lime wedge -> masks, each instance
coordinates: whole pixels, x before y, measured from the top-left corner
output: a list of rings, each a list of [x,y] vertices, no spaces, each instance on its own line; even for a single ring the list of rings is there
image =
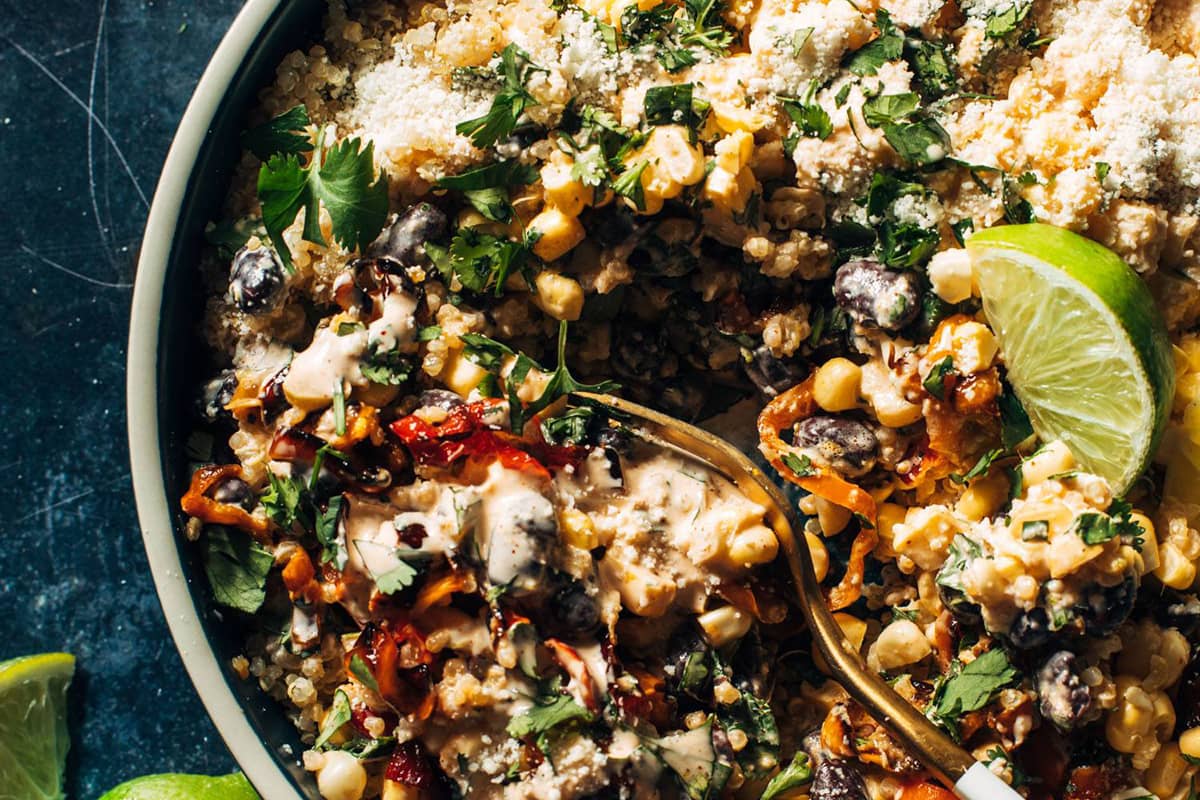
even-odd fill
[[[971,237],[967,243],[983,302],[984,311],[998,338],[1011,383],[1042,441],[1063,440],[1084,468],[1107,479],[1116,494],[1123,494],[1147,466],[1168,420],[1175,379],[1166,327],[1144,282],[1115,253],[1077,234],[1046,224],[993,227]]]
[[[235,773],[225,776],[215,777],[181,774],[164,774],[141,777],[117,786],[102,796],[99,800],[259,800],[259,796],[242,773]]]
[[[63,799],[62,775],[69,744],[66,694],[75,670],[75,657],[65,653],[51,653],[18,658],[0,663],[0,795],[27,800]]]

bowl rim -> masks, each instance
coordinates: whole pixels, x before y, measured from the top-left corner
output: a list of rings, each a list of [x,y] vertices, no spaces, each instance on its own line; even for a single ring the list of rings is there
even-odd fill
[[[304,800],[253,727],[231,687],[201,625],[201,617],[190,592],[187,574],[177,543],[162,465],[158,377],[160,321],[166,274],[182,208],[201,149],[222,102],[246,56],[283,0],[247,0],[213,53],[182,116],[166,158],[149,211],[136,271],[127,348],[126,402],[127,428],[132,480],[140,527],[156,590],[173,640],[199,697],[234,759],[261,795],[272,800]]]

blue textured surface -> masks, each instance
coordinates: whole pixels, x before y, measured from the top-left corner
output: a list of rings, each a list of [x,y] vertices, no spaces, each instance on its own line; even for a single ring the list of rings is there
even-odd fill
[[[236,0],[0,0],[0,227],[7,241],[0,249],[0,300],[9,317],[0,328],[0,364],[5,388],[0,397],[0,461],[6,478],[0,488],[0,658],[61,648],[79,656],[69,777],[70,797],[91,800],[115,784],[141,774],[173,771],[221,773],[235,766],[198,701],[170,639],[152,585],[136,522],[125,442],[124,363],[131,284],[148,201],[179,118],[208,59],[241,3]]]

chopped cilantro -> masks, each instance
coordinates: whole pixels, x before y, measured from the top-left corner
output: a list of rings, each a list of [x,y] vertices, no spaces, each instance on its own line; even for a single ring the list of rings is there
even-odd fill
[[[785,453],[782,458],[783,463],[798,477],[810,477],[818,474],[818,472],[813,466],[810,457],[806,455],[797,455],[793,453]]]
[[[315,531],[317,540],[322,546],[321,563],[339,562],[339,550],[337,542],[337,530],[343,506],[343,498],[339,495],[330,499],[326,510],[318,513],[316,519]]]
[[[379,688],[378,684],[369,665],[359,654],[355,653],[351,658],[348,670],[358,681],[368,688],[377,692]]]
[[[439,179],[435,184],[440,188],[461,191],[468,202],[489,220],[506,223],[511,221],[513,212],[507,187],[531,184],[538,179],[538,171],[533,167],[514,159],[496,162],[460,174]]]
[[[942,160],[948,153],[950,141],[948,135],[939,123],[921,108],[919,98],[914,92],[887,95],[878,95],[865,100],[863,107],[863,116],[868,125],[882,129],[886,140],[903,160],[911,164],[926,165]]]
[[[1021,537],[1023,541],[1047,541],[1049,532],[1049,525],[1047,521],[1043,520],[1031,520],[1023,522],[1021,532]]]
[[[638,210],[645,210],[644,188],[640,178],[648,166],[648,162],[643,160],[627,167],[613,183],[612,188],[615,193],[629,199]]]
[[[470,333],[459,336],[464,345],[463,354],[467,359],[493,373],[498,373],[507,357],[518,355],[512,349],[500,342],[478,333]]]
[[[525,87],[532,72],[545,71],[531,62],[529,55],[514,43],[510,43],[499,55],[498,74],[502,81],[502,87],[495,97],[489,111],[483,116],[461,122],[456,127],[456,133],[468,136],[476,147],[485,149],[510,136],[527,108],[539,103]]]
[[[346,407],[344,390],[341,377],[337,377],[334,382],[334,386],[332,396],[332,404],[335,420],[335,431],[338,436],[343,436],[346,431]]]
[[[956,240],[960,246],[965,245],[965,240],[967,233],[972,232],[974,228],[973,220],[968,217],[951,224],[952,231]]]
[[[891,21],[890,16],[886,10],[880,8],[876,13],[876,27],[880,34],[866,45],[852,54],[847,65],[850,72],[857,75],[875,75],[879,67],[888,62],[899,58],[903,55],[904,35]]]
[[[384,573],[373,576],[377,587],[381,593],[390,595],[412,586],[419,571],[406,561],[399,560],[394,568]]]
[[[271,553],[246,534],[234,529],[213,525],[206,528],[206,547],[204,555],[204,567],[216,603],[250,614],[257,612],[264,602],[266,579],[274,560]]]
[[[927,99],[940,98],[953,90],[956,85],[956,76],[952,60],[944,45],[920,39],[909,38],[906,42],[906,51],[908,59],[922,94]]]
[[[1032,8],[1032,0],[1016,0],[1012,5],[988,15],[985,24],[985,34],[988,39],[1003,39],[1016,30],[1027,17]]]
[[[1097,161],[1094,165],[1097,179],[1102,185],[1109,175],[1111,168],[1109,163],[1101,161]]]
[[[513,718],[506,727],[507,735],[518,739],[545,733],[558,726],[577,720],[590,723],[594,718],[588,710],[576,702],[571,696],[560,691],[555,681],[541,689],[528,711]]]
[[[308,514],[306,506],[306,492],[303,482],[293,477],[280,478],[268,471],[270,488],[260,499],[268,517],[284,530],[290,529],[298,522],[307,527]]]
[[[997,448],[989,450],[981,456],[968,472],[962,475],[951,474],[949,477],[955,482],[961,484],[967,483],[976,478],[986,475],[995,461],[1004,454],[1005,450]]]
[[[1001,419],[1001,438],[1003,447],[1007,450],[1012,451],[1019,445],[1032,436],[1034,432],[1028,416],[1022,404],[1010,387],[1005,385],[1004,390],[997,400]]]
[[[567,333],[567,324],[564,320],[559,327],[557,346],[557,365],[540,396],[523,408],[515,393],[515,385],[522,380],[529,367],[517,377],[518,369],[514,368],[509,378],[510,410],[513,431],[518,433],[524,429],[524,422],[542,411],[559,398],[578,391],[601,393],[610,392],[620,387],[612,381],[602,381],[596,384],[585,384],[578,381],[572,376],[566,364],[565,352]],[[537,366],[530,359],[524,359],[532,366]]]
[[[1037,221],[1032,204],[1024,198],[1020,191],[1014,184],[1021,185],[1006,175],[1001,178],[1001,189],[1004,218],[1009,224],[1023,224]]]
[[[446,259],[450,271],[466,289],[481,294],[491,291],[498,297],[502,295],[507,277],[514,272],[523,273],[529,269],[528,262],[533,254],[525,243],[481,232],[474,228],[465,227],[458,230],[451,242]],[[431,252],[427,244],[427,252]]]
[[[249,150],[262,161],[266,161],[275,154],[298,154],[313,151],[313,145],[306,131],[310,122],[305,105],[297,105],[291,109],[256,127],[243,132],[241,139],[242,147]]]
[[[307,165],[302,165],[298,154],[276,154],[263,164],[258,175],[257,188],[265,230],[286,268],[293,269],[290,251],[282,235],[303,208],[305,212],[302,238],[317,245],[327,245],[320,226],[320,208],[324,207],[330,218],[333,239],[348,249],[362,249],[382,231],[388,212],[388,191],[386,175],[375,176],[373,143],[362,145],[357,137],[324,148],[323,134],[318,134],[315,151]]]
[[[880,225],[879,234],[879,256],[881,261],[888,266],[898,269],[906,269],[918,266],[928,260],[936,250],[941,238],[937,230],[924,228],[916,224],[907,222],[899,223],[888,220]],[[896,315],[901,316],[902,308]]]
[[[365,378],[375,384],[396,386],[401,385],[408,381],[414,372],[414,358],[395,350],[378,353],[373,347],[360,365],[361,372]]]
[[[927,376],[921,384],[929,394],[939,400],[945,400],[945,383],[946,377],[954,372],[953,356],[946,356],[943,360],[934,365]]]
[[[343,690],[338,689],[335,694],[329,710],[322,721],[318,736],[313,745],[316,750],[323,750],[328,742],[341,728],[351,720],[352,714],[351,704],[348,697]]]
[[[551,444],[558,445],[580,445],[586,443],[589,429],[597,419],[600,413],[597,409],[590,406],[579,406],[568,410],[562,414],[542,420],[541,429],[544,439]]]
[[[830,116],[818,103],[812,102],[810,90],[809,97],[802,100],[784,97],[780,98],[784,109],[796,126],[801,136],[825,140],[832,134],[833,128]]]
[[[420,327],[417,332],[416,339],[419,342],[427,342],[436,340],[442,335],[443,329],[437,325],[429,325]]]
[[[709,109],[709,103],[693,98],[693,83],[650,87],[645,94],[644,109],[647,124],[653,126],[674,124],[686,126],[694,138],[697,131],[704,121]]]
[[[1085,512],[1076,517],[1072,525],[1072,529],[1086,544],[1091,545],[1101,544],[1115,538],[1118,534],[1118,530],[1111,517],[1106,514],[1098,512]]]
[[[952,723],[964,714],[981,709],[988,704],[997,691],[1013,682],[1020,676],[1002,649],[993,649],[981,655],[961,669],[953,672],[949,678],[940,684],[927,713],[935,720]]]

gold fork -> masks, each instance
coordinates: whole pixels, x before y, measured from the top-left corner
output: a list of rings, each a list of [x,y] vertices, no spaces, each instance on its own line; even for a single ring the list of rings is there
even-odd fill
[[[570,395],[574,402],[581,400],[613,410],[635,422],[631,425],[640,437],[654,443],[665,444],[703,462],[736,485],[745,496],[767,509],[766,520],[775,532],[788,563],[799,598],[799,604],[817,647],[844,690],[908,749],[943,783],[964,800],[1021,800],[1021,796],[956,743],[946,733],[888,686],[876,673],[868,668],[855,647],[849,643],[828,609],[805,538],[794,535],[799,526],[795,510],[776,484],[744,453],[716,435],[646,407],[611,395],[580,392]]]

